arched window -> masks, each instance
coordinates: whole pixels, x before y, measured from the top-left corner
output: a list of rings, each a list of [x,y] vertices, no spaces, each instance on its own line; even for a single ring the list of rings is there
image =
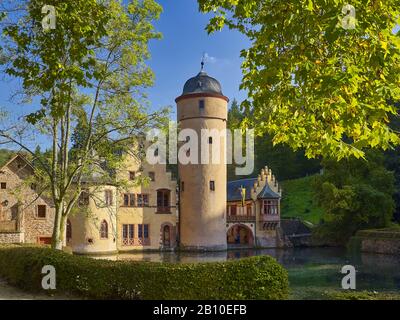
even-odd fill
[[[72,238],[72,225],[69,219],[67,220],[66,229],[66,239],[68,243]]]
[[[107,239],[108,237],[108,224],[106,220],[104,220],[101,222],[100,231],[100,238],[103,239]]]

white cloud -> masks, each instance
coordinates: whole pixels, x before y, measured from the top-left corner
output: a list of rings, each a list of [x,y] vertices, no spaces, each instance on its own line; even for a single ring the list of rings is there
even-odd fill
[[[204,59],[206,63],[210,63],[212,64],[217,63],[217,59],[218,60],[216,57],[211,56],[207,53],[204,54]]]

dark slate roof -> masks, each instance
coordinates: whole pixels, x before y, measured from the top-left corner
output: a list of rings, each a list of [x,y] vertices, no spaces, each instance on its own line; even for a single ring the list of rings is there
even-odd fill
[[[258,195],[258,198],[261,199],[276,199],[280,198],[280,195],[276,193],[270,188],[268,184],[266,184],[262,190]]]
[[[301,220],[297,219],[281,219],[281,227],[285,235],[290,236],[300,234],[311,234],[311,232],[310,228],[305,225]]]
[[[250,179],[245,179],[230,181],[228,181],[227,186],[227,201],[231,201],[240,200],[242,199],[240,188],[245,188],[246,190],[246,200],[252,199],[251,198],[251,189],[253,188],[254,184],[257,180],[257,178],[248,178]]]
[[[249,178],[247,179],[243,179],[231,181],[228,181],[227,186],[227,201],[240,201],[242,198],[240,188],[246,188],[246,200],[251,200],[251,190],[253,187],[255,182],[257,182],[257,178]],[[270,199],[281,198],[278,194],[272,191],[268,185],[266,184],[258,196],[259,199]]]
[[[194,93],[214,93],[222,95],[222,89],[220,83],[215,79],[209,76],[203,71],[198,74],[198,75],[187,80],[184,86],[182,95]]]

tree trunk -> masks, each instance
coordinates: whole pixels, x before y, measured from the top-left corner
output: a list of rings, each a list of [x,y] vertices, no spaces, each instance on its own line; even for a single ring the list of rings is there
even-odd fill
[[[53,231],[51,248],[54,249],[58,250],[62,250],[63,242],[63,235],[61,231],[63,230],[63,229],[62,225],[66,223],[63,223],[63,212],[63,207],[61,204],[60,206],[56,206],[55,218]]]

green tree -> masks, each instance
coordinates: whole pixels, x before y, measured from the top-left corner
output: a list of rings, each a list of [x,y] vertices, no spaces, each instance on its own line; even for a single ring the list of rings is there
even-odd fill
[[[394,199],[396,203],[396,211],[394,217],[396,221],[400,222],[400,145],[395,148],[385,151],[385,166],[388,170],[393,171],[395,178],[395,182],[396,190],[394,195]],[[391,117],[390,125],[393,130],[400,131],[400,117]],[[394,104],[399,112],[400,110],[400,103]]]
[[[289,147],[285,145],[274,145],[271,135],[267,134],[263,134],[255,137],[255,163],[253,176],[257,176],[262,168],[263,168],[267,165],[271,168],[275,176],[280,180],[284,180],[298,178],[317,173],[320,169],[320,163],[319,159],[307,159],[304,154],[303,150],[294,151]],[[240,109],[240,104],[234,99],[228,112],[228,128],[232,130],[237,129],[242,127],[242,123],[245,118],[244,112]],[[235,171],[236,164],[227,165],[228,180],[240,179],[245,177],[236,176]]]
[[[227,26],[246,35],[252,42],[251,47],[240,54],[244,58],[242,88],[248,91],[249,97],[242,105],[250,111],[244,125],[254,125],[259,134],[270,133],[274,143],[286,143],[294,149],[304,148],[307,157],[328,156],[338,159],[350,156],[363,157],[365,148],[388,148],[399,143],[399,135],[388,126],[389,115],[397,115],[396,108],[386,101],[400,101],[400,43],[399,32],[393,33],[394,28],[399,24],[400,10],[397,0],[372,1],[368,0],[355,0],[351,2],[355,9],[355,25],[347,19],[352,13],[345,0],[292,0],[286,1],[264,0],[198,0],[201,11],[215,13],[206,29],[210,33]]]
[[[14,152],[10,150],[6,149],[0,149],[0,166],[3,166],[14,154]]]
[[[53,248],[61,249],[67,217],[72,211],[82,191],[81,184],[83,177],[91,174],[94,168],[106,162],[108,170],[99,170],[107,182],[114,178],[112,172],[123,159],[115,152],[131,148],[138,137],[142,137],[148,127],[163,126],[167,115],[167,109],[149,115],[146,111],[146,99],[142,89],[152,85],[153,74],[145,62],[149,57],[148,42],[161,36],[154,29],[152,22],[160,17],[161,7],[153,0],[131,0],[126,4],[118,0],[25,0],[17,4],[23,9],[16,12],[8,10],[7,24],[3,25],[2,48],[8,58],[4,66],[7,74],[22,80],[22,91],[25,97],[41,103],[35,112],[26,115],[25,121],[8,127],[4,122],[0,131],[3,142],[13,143],[31,154],[36,164],[36,174],[48,190],[55,207],[55,222],[52,243]],[[36,154],[26,142],[29,136],[41,135],[52,143],[47,153]],[[46,30],[42,29],[43,5],[53,5],[56,10],[56,29]],[[71,145],[79,140],[78,146],[71,155]]]
[[[324,170],[323,175],[317,177],[315,184],[315,194],[317,202],[323,209],[325,213],[323,223],[316,232],[325,238],[336,242],[343,243],[358,230],[366,228],[378,228],[388,226],[393,216],[395,204],[392,196],[395,190],[393,172],[387,170],[384,166],[384,159],[383,154],[376,151],[367,151],[366,154],[367,161],[354,159],[343,159],[340,161],[326,159],[322,162]]]
[[[231,105],[231,106],[228,111],[228,128],[232,130],[237,129],[241,127],[241,122],[243,121],[244,117],[243,112],[241,112],[240,105],[236,99],[233,99]]]

